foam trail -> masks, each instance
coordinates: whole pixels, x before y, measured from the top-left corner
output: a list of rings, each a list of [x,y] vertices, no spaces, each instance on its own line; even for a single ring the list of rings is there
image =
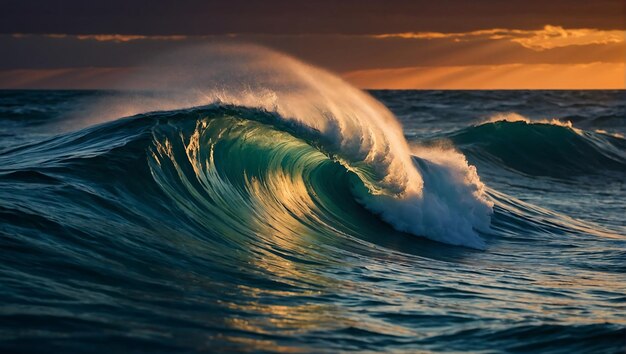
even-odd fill
[[[511,112],[507,113],[499,113],[492,116],[486,120],[477,125],[481,125],[489,123],[504,122],[523,122],[527,124],[541,124],[559,126],[569,128],[577,132],[577,133],[581,131],[573,126],[573,124],[569,121],[563,121],[559,119],[555,118],[549,119],[544,118],[544,119],[533,120],[526,117],[517,113]]]
[[[349,85],[336,76],[298,61],[290,57],[256,46],[204,46],[184,50],[163,57],[147,65],[134,75],[124,86],[129,88],[150,90],[150,94],[131,94],[108,99],[95,106],[92,115],[96,121],[104,121],[119,117],[159,110],[172,110],[212,104],[221,104],[257,108],[276,113],[278,117],[302,133],[315,136],[321,150],[359,176],[367,190],[356,190],[355,194],[363,204],[397,229],[451,244],[481,248],[485,245],[474,229],[486,229],[489,225],[491,206],[481,189],[474,171],[460,154],[444,155],[416,164],[399,124],[391,112],[367,94]]]

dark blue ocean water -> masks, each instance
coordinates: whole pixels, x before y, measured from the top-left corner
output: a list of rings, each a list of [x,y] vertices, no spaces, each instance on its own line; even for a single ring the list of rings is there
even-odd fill
[[[494,352],[588,352],[623,353],[626,348],[626,108],[626,91],[379,91],[369,92],[397,116],[431,198],[419,205],[418,214],[428,214],[431,226],[395,222],[396,204],[369,204],[368,194],[378,193],[366,182],[382,174],[375,161],[352,162],[346,148],[260,109],[220,105],[141,114],[129,118],[92,122],[93,102],[123,93],[99,91],[0,91],[0,351],[5,352],[249,352],[347,352],[351,351],[430,352],[469,351]],[[488,228],[475,231],[475,239],[464,241],[464,235],[447,235],[448,226],[480,214],[480,205],[463,199],[474,175],[464,162],[463,155],[484,184],[483,196],[492,207]],[[467,173],[455,180],[454,168],[440,169],[442,161]],[[423,157],[428,149],[436,149],[435,158]],[[414,230],[427,230],[423,238]]]

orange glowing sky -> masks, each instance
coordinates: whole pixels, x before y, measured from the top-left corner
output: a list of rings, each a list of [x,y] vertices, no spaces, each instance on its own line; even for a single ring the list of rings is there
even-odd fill
[[[125,17],[119,8],[111,5],[99,12],[77,1],[74,7],[42,9],[19,4],[0,15],[0,88],[116,88],[119,81],[148,59],[184,46],[229,42],[255,43],[273,48],[334,72],[359,87],[379,89],[626,89],[626,31],[623,1],[614,0],[582,1],[555,0],[540,7],[537,2],[476,0],[471,7],[467,2],[442,0],[441,4],[422,1],[382,1],[365,0],[350,6],[327,1],[311,6],[279,0],[271,0],[261,7],[234,0],[228,3],[209,1],[186,7],[153,3],[145,17]],[[20,15],[29,15],[32,21],[17,21]],[[329,19],[328,12],[336,15]]]

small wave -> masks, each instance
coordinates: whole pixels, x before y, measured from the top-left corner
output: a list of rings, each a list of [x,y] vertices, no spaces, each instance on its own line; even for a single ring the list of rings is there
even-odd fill
[[[570,120],[563,121],[557,118],[547,119],[532,120],[517,113],[510,112],[508,113],[499,113],[492,116],[486,120],[480,123],[479,125],[490,123],[503,122],[524,122],[528,124],[544,124],[565,127],[569,128],[574,129],[572,124]]]
[[[571,123],[557,120],[532,120],[517,114],[496,115],[483,123],[452,133],[448,137],[465,152],[478,161],[499,166],[526,174],[566,178],[583,174],[596,174],[603,171],[623,171],[626,167],[626,145],[623,139],[609,135],[575,128]]]

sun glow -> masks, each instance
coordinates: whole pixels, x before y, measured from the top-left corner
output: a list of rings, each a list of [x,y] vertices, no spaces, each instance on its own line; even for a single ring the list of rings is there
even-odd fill
[[[362,88],[377,89],[391,88],[400,89],[624,89],[626,72],[624,63],[592,63],[590,64],[519,64],[484,66],[457,66],[419,67],[348,72],[343,76],[346,80]]]

